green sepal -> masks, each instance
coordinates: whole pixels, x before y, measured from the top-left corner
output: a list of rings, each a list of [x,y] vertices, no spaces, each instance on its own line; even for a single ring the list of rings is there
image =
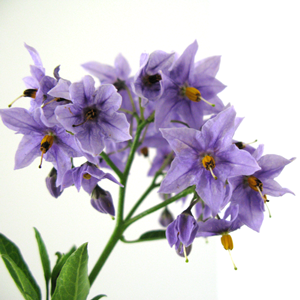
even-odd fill
[[[165,231],[166,230],[153,230],[155,231],[150,231],[146,232],[139,237],[139,238],[135,240],[129,241],[124,238],[124,236],[121,237],[121,241],[125,243],[137,243],[141,242],[157,240],[164,239],[166,238]]]
[[[38,245],[39,251],[40,256],[43,269],[46,286],[46,293],[48,296],[49,292],[49,283],[51,275],[51,271],[50,262],[46,247],[39,232],[36,228],[34,228],[36,240]]]
[[[98,295],[91,299],[92,300],[96,300],[100,299],[104,297],[107,297],[107,295],[101,294],[102,295]]]
[[[88,276],[88,269],[87,265],[88,261],[87,242],[81,246],[68,258],[63,267],[57,279],[55,291],[53,295],[52,300],[85,300],[88,295],[90,287]]]
[[[9,272],[21,293],[26,300],[39,300],[42,298],[41,297],[37,292],[27,277],[24,273],[17,265],[11,257],[6,254],[2,254],[2,258]]]
[[[4,255],[7,255],[22,272],[23,274],[28,280],[35,291],[37,296],[37,299],[41,299],[41,292],[39,287],[31,273],[26,263],[23,258],[21,253],[18,247],[11,241],[2,234],[0,234],[0,253],[6,266],[14,280],[17,285],[17,283],[15,279],[10,271],[12,270],[8,265],[12,265],[8,262],[9,261],[4,259]],[[18,287],[20,290],[19,286]]]
[[[62,268],[67,260],[71,255],[75,250],[76,252],[76,246],[73,246],[69,251],[69,252],[65,254],[61,254],[60,252],[56,252],[55,255],[57,256],[57,260],[55,265],[53,268],[51,276],[51,296],[52,296],[55,290],[56,286],[56,282],[58,277],[60,273]]]

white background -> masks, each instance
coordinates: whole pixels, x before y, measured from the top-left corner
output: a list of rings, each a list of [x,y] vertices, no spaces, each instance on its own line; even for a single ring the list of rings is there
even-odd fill
[[[53,68],[61,63],[61,77],[77,82],[85,73],[79,64],[92,60],[113,65],[114,59],[120,51],[128,59],[134,75],[138,67],[140,53],[144,51],[151,52],[157,49],[182,53],[185,48],[197,38],[199,46],[196,60],[213,55],[222,55],[221,69],[216,77],[228,86],[219,96],[224,102],[233,104],[239,116],[246,117],[236,134],[236,138],[248,142],[256,139],[265,145],[265,153],[282,155],[287,158],[299,156],[299,31],[300,27],[298,1],[73,1],[23,1],[1,0],[0,5],[0,107],[4,108],[25,89],[21,78],[29,75],[30,56],[23,46],[24,42],[36,48],[42,59],[48,75],[52,75]],[[271,220],[265,213],[265,220],[259,234],[245,227],[232,234],[235,246],[232,255],[239,270],[234,271],[228,253],[222,248],[219,237],[210,239],[208,245],[201,239],[196,240],[188,264],[178,257],[165,241],[132,245],[118,244],[93,286],[88,299],[103,292],[111,299],[231,299],[297,299],[300,263],[299,258],[299,164],[297,160],[283,171],[278,180],[281,185],[294,191],[296,196],[288,194],[280,198],[270,198]],[[52,198],[45,187],[44,179],[50,170],[50,164],[45,162],[42,169],[38,169],[38,159],[25,169],[14,171],[14,154],[21,138],[1,124],[0,185],[0,231],[17,244],[44,292],[43,276],[32,227],[38,228],[47,246],[52,266],[57,258],[53,255],[57,251],[66,252],[74,243],[78,246],[85,242],[89,243],[89,271],[93,267],[115,224],[107,215],[100,214],[90,206],[88,195],[84,192],[77,193],[74,188],[68,188],[59,199]],[[127,211],[147,186],[150,180],[146,176],[149,161],[139,159],[134,165],[129,185]],[[0,261],[0,299],[22,299],[4,265]],[[135,239],[144,231],[160,228],[155,214],[130,227],[125,237]],[[154,192],[141,209],[160,203]],[[102,187],[109,188],[116,200],[118,190],[114,185],[106,183]],[[19,105],[27,106],[28,99],[21,99]],[[183,208],[178,204],[175,211],[180,212]]]

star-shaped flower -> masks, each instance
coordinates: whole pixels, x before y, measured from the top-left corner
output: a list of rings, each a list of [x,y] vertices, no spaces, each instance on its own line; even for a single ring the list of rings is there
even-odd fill
[[[122,100],[120,95],[116,91],[115,87],[110,84],[101,85],[97,90],[95,90],[93,77],[89,76],[85,76],[82,81],[71,84],[69,91],[73,104],[63,105],[56,108],[55,113],[59,122],[69,131],[74,133],[82,150],[94,156],[98,156],[105,147],[105,139],[110,139],[117,143],[131,139],[129,132],[129,125],[124,114],[115,112],[119,109]]]
[[[235,118],[236,114],[233,107],[229,107],[205,123],[200,131],[190,128],[181,128],[161,129],[162,134],[166,138],[176,155],[166,176],[162,182],[159,193],[177,193],[192,185],[196,185],[196,191],[201,198],[211,209],[214,216],[229,202],[231,194],[231,186],[227,183],[227,179],[239,175],[249,175],[260,169],[255,160],[249,153],[243,150],[239,150],[232,142],[232,138],[235,131]]]

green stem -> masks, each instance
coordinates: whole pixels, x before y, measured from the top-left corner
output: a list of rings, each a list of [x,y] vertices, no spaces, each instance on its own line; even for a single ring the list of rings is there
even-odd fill
[[[92,286],[92,285],[102,268],[107,259],[117,243],[122,235],[123,231],[121,227],[116,225],[115,229],[112,234],[101,255],[96,263],[89,276],[90,286]]]
[[[138,124],[134,139],[132,143],[130,152],[127,161],[123,174],[114,164],[109,158],[106,153],[102,152],[101,156],[107,163],[118,175],[121,183],[124,187],[119,189],[119,198],[117,215],[116,222],[116,226],[109,240],[99,258],[91,272],[89,276],[90,285],[92,285],[110,254],[121,237],[126,228],[123,220],[124,204],[125,195],[126,189],[126,185],[131,166],[133,161],[136,150],[140,144],[139,143],[139,139],[142,131],[146,125],[154,120],[154,113],[152,113],[148,119],[144,121],[138,120]]]
[[[123,174],[118,168],[112,161],[107,154],[103,151],[100,155],[105,161],[112,169],[117,175],[120,179],[120,181],[123,177]]]
[[[134,113],[138,112],[136,110],[136,109],[133,98],[131,92],[127,86],[126,84],[125,87],[125,88],[129,97],[132,107]]]
[[[194,193],[195,191],[195,186],[191,186],[174,196],[155,206],[143,212],[132,218],[124,223],[125,227],[126,228],[131,225],[131,224],[148,215],[168,205],[185,196],[191,193]]]
[[[129,220],[140,205],[143,201],[149,194],[155,188],[160,186],[160,184],[155,184],[155,178],[152,182],[148,188],[139,199],[130,211],[126,217],[124,221],[126,221],[125,222]]]

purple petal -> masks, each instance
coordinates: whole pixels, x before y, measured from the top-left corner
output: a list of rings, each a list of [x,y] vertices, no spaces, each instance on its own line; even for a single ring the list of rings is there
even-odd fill
[[[18,169],[23,168],[31,164],[35,158],[41,156],[40,145],[41,147],[41,141],[43,137],[40,135],[25,135],[22,139],[19,145],[15,155],[15,165],[14,169]]]
[[[108,83],[113,84],[117,79],[117,77],[115,69],[111,66],[97,62],[93,61],[92,62],[88,62],[84,64],[81,66],[91,74],[99,79],[102,84],[104,83]]]
[[[270,155],[265,155],[259,159],[258,163],[261,168],[262,169],[255,174],[258,178],[272,178],[272,179],[276,177],[281,173],[283,169],[287,164],[291,163],[291,160],[285,158],[281,156],[273,154],[268,154]]]
[[[39,67],[43,68],[43,65],[40,57],[38,53],[35,48],[34,48],[30,46],[25,43],[24,44],[24,45],[28,51],[30,55],[31,56],[34,63],[34,65],[35,65]]]
[[[195,169],[194,163],[187,160],[180,160],[179,158],[175,158],[172,162],[171,166],[166,176],[163,180],[161,184],[160,188],[158,192],[161,193],[178,193],[188,187],[193,185],[200,176],[203,169]]]
[[[294,195],[294,193],[288,189],[287,188],[283,188],[274,180],[270,178],[268,180],[267,178],[262,180],[263,184],[263,193],[268,195],[277,197],[282,196],[287,193],[290,193]]]
[[[196,53],[198,49],[198,45],[196,40],[190,45],[189,45],[183,53],[174,64],[171,69],[169,77],[176,83],[181,85],[187,81],[189,77],[190,71],[194,63],[194,58]]]
[[[194,72],[197,73],[205,73],[205,74],[210,76],[215,77],[219,69],[220,64],[221,56],[213,56],[201,60],[196,63],[195,66]]]
[[[128,62],[122,54],[120,54],[116,57],[115,62],[115,70],[117,78],[122,79],[120,80],[125,80],[129,77],[131,70],[130,66],[129,66]]]
[[[60,79],[56,85],[55,87],[48,91],[49,92],[47,93],[53,97],[62,98],[69,100],[71,100],[71,97],[69,93],[69,88],[71,84],[71,82],[67,80],[63,79]]]

